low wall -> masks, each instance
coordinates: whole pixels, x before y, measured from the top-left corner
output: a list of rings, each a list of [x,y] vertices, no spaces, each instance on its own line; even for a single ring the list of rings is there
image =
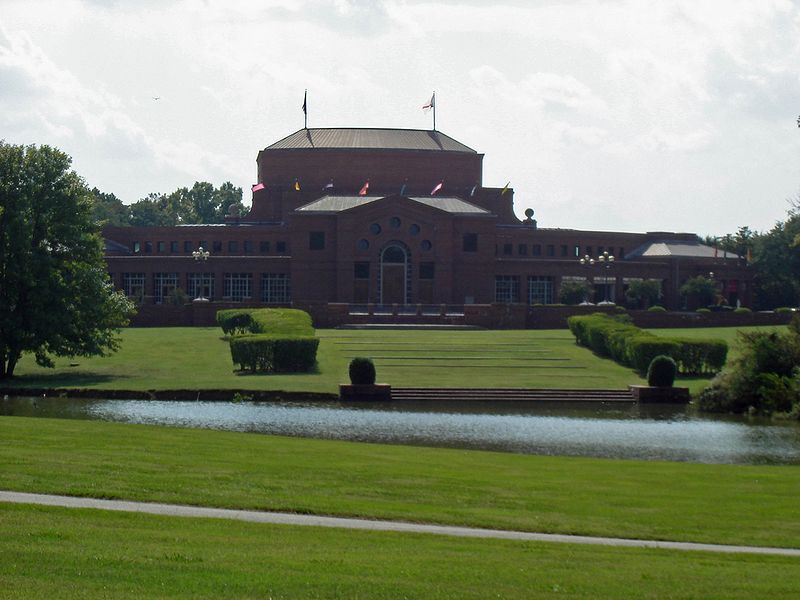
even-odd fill
[[[596,313],[621,314],[616,306],[529,306],[522,304],[476,304],[463,306],[463,314],[424,315],[404,314],[391,315],[349,314],[350,305],[331,303],[297,304],[292,306],[310,313],[316,328],[332,328],[345,324],[435,324],[468,325],[490,329],[565,329],[570,316]],[[646,328],[730,327],[777,325],[788,324],[794,313],[751,313],[719,312],[704,313],[688,312],[657,312],[630,310],[623,313],[630,315],[635,325]],[[216,326],[216,311],[231,308],[263,308],[264,304],[254,304],[234,302],[194,302],[184,305],[161,305],[147,304],[140,306],[130,325],[139,327],[192,326]]]

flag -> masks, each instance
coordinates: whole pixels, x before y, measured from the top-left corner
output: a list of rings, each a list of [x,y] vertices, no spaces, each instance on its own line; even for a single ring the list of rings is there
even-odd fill
[[[431,97],[430,101],[426,103],[426,104],[422,106],[422,109],[426,111],[431,109],[435,107],[435,92],[434,92]]]
[[[367,180],[359,192],[359,196],[364,196],[367,194],[369,187],[369,180]]]
[[[265,187],[263,183],[257,183],[259,184],[254,184],[251,189],[252,192],[255,192],[264,189]]]
[[[474,196],[477,188],[478,187],[477,184],[473,186],[469,195],[470,195],[470,197]]]
[[[302,106],[302,110],[305,115],[307,115],[307,89],[304,93],[304,100]]]
[[[510,183],[510,180],[504,187],[501,191],[500,195],[502,196],[508,191]]]
[[[294,184],[294,188],[296,191],[300,191],[301,189],[301,187],[298,179],[295,179]]]
[[[443,180],[442,180],[433,188],[430,194],[431,196],[435,195],[438,191],[440,191],[443,186]]]
[[[323,190],[333,189],[334,188],[333,179],[332,179],[324,186]]]

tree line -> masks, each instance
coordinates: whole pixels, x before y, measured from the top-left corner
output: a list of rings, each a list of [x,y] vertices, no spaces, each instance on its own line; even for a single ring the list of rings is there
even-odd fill
[[[182,187],[169,194],[153,193],[129,205],[124,204],[115,194],[102,192],[96,187],[91,190],[94,199],[93,214],[95,222],[105,225],[120,226],[172,226],[182,224],[204,224],[223,223],[226,216],[232,211],[236,214],[241,214],[245,209],[242,200],[242,189],[227,181],[218,187],[206,182],[195,182],[191,188]]]

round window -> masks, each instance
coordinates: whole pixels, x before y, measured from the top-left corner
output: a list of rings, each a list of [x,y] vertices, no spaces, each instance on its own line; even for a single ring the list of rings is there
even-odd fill
[[[418,235],[420,231],[420,226],[417,224],[412,224],[409,228],[409,233],[412,235]]]
[[[420,245],[420,246],[423,251],[427,251],[431,250],[432,246],[432,244],[430,240],[423,240]]]
[[[380,234],[382,230],[380,225],[378,223],[374,223],[370,226],[370,230],[372,234],[376,235]]]
[[[358,249],[363,251],[368,250],[370,245],[368,240],[364,239],[362,239],[358,241],[357,246]]]
[[[395,229],[399,228],[401,225],[401,220],[400,218],[395,216],[391,218],[389,222],[391,227]]]

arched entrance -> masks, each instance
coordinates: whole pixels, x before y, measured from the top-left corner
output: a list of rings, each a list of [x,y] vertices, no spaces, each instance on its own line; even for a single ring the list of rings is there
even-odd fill
[[[380,304],[407,304],[408,250],[400,242],[392,242],[382,250],[380,258]]]

